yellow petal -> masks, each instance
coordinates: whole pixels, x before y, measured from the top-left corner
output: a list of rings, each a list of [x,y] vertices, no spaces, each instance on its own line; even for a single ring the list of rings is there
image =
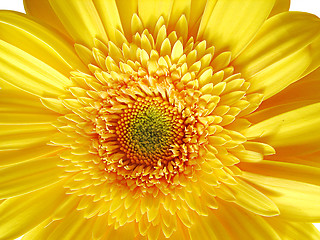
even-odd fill
[[[61,101],[55,98],[42,98],[40,99],[43,105],[49,109],[58,113],[65,114],[70,113],[70,110],[65,107]]]
[[[36,114],[20,113],[2,113],[1,111],[0,116],[0,123],[1,125],[12,124],[31,124],[36,123],[34,124],[41,123],[51,123],[56,120],[56,117],[53,115]]]
[[[121,32],[123,33],[122,25],[119,14],[117,6],[115,0],[110,1],[100,0],[94,0],[93,2],[95,6],[103,24],[109,40],[114,41],[112,42],[117,42],[117,39],[115,33],[117,28]],[[128,16],[126,17],[130,18],[132,17]]]
[[[27,148],[23,148],[18,150],[0,151],[0,166],[5,166],[15,164],[26,161],[34,159],[41,158],[45,156],[49,156],[55,154],[59,151],[59,148],[58,148],[51,146],[45,144],[48,142],[40,142],[38,146],[34,147]]]
[[[0,84],[4,80],[30,93],[40,96],[55,96],[63,94],[64,88],[70,84],[70,80],[66,77],[48,65],[29,54],[10,44],[0,40],[0,58],[1,62],[0,71]]]
[[[310,14],[299,12],[284,12],[266,21],[261,28],[253,40],[249,45],[238,57],[234,62],[235,67],[240,71],[245,78],[249,78],[269,66],[297,52],[305,47],[315,40],[320,33],[319,26],[320,28],[320,20],[315,16]]]
[[[312,224],[310,223],[294,222],[290,222],[284,221],[278,218],[265,218],[265,219],[270,225],[275,230],[282,240],[297,240],[295,239],[304,240],[316,240],[320,239],[320,233],[318,229]]]
[[[311,61],[311,56],[308,47],[301,50],[292,54],[287,57],[276,62],[257,73],[248,79],[251,85],[247,93],[256,92],[262,92],[264,95],[264,99],[267,99],[279,92],[291,84],[298,80],[301,75],[309,66]]]
[[[103,239],[108,240],[120,239],[123,240],[132,240],[132,235],[127,233],[133,233],[135,232],[134,225],[129,223],[120,228],[116,230],[115,231],[114,227],[108,227],[106,231],[105,232]]]
[[[240,179],[237,179],[238,184],[234,185],[230,185],[228,186],[230,190],[231,190],[235,197],[235,201],[234,202],[238,204],[240,206],[252,212],[262,216],[274,216],[279,215],[279,210],[276,204],[260,191],[253,187],[248,184]]]
[[[108,221],[108,216],[106,213],[106,215],[98,217],[93,227],[92,231],[92,235],[94,239],[99,239],[104,233],[105,235],[105,231],[108,226],[107,227]]]
[[[148,234],[148,240],[158,240],[159,234],[161,229],[162,228],[158,225],[154,226],[151,226],[149,230],[148,231],[147,236]]]
[[[276,152],[286,153],[290,155],[314,151],[320,148],[319,144],[320,138],[320,119],[319,115],[320,109],[320,102],[302,107],[280,114],[274,116],[264,120],[244,130],[243,133],[248,139],[258,138],[277,149]]]
[[[314,40],[308,47],[311,53],[311,55],[312,61],[310,65],[305,71],[302,75],[303,78],[305,76],[312,72],[318,68],[319,68],[320,64],[320,50],[319,52],[320,44],[320,38],[318,38]]]
[[[176,63],[182,55],[183,53],[183,44],[179,41],[177,41],[174,45],[172,49],[171,55],[171,59],[173,63]]]
[[[29,147],[41,144],[46,141],[48,142],[52,134],[56,133],[57,130],[50,124],[35,124],[31,125],[0,125],[0,150],[19,149]]]
[[[228,66],[231,60],[232,54],[231,52],[227,51],[224,52],[220,54],[216,57],[214,59],[211,64],[215,70],[217,72],[222,69]]]
[[[181,37],[182,37],[182,38],[185,43],[188,39],[188,21],[185,15],[182,15],[179,19],[174,29],[175,29],[176,32],[178,36],[178,38]]]
[[[136,0],[131,1],[123,0],[118,0],[116,1],[118,8],[119,14],[124,32],[126,36],[128,41],[130,41],[134,33],[132,32],[131,31],[131,22],[133,14],[137,13],[138,9],[138,1]]]
[[[282,12],[289,11],[290,5],[290,0],[276,0],[275,4],[269,16],[269,18],[273,16]]]
[[[192,0],[182,0],[184,1],[179,0],[177,1],[171,1],[173,2],[172,4],[170,16],[169,23],[168,22],[169,29],[172,29],[183,15],[187,21],[188,20],[190,15]],[[197,4],[200,5],[202,4],[201,1],[197,0]],[[183,31],[188,32],[187,28]]]
[[[37,97],[33,96],[22,91],[10,90],[0,91],[0,125],[25,125],[47,123],[51,123],[57,120],[58,115],[47,109],[42,105]]]
[[[220,201],[219,208],[213,212],[216,216],[218,222],[220,222],[227,231],[230,236],[232,236],[232,239],[247,239],[276,240],[281,240],[277,233],[273,229],[268,222],[265,221],[265,218],[252,213],[232,203]],[[222,237],[218,239],[226,239]]]
[[[0,90],[0,112],[7,113],[18,113],[41,114],[41,113],[45,115],[47,114],[51,114],[55,115],[56,114],[47,109],[41,103],[38,97],[25,92],[17,88],[13,87],[9,89],[8,90],[5,86],[5,90]],[[2,87],[5,82],[1,82],[1,87]]]
[[[49,187],[24,195],[8,199],[0,205],[0,239],[13,239],[18,237],[39,224],[48,218],[52,214],[56,207],[57,204],[58,206],[65,196],[64,190],[60,183],[56,183]]]
[[[242,239],[281,240],[277,233],[269,223],[262,217],[249,212],[232,203],[222,202],[224,201],[219,201],[219,208],[215,210],[209,212],[209,216],[205,218],[197,217],[194,223],[189,230],[190,235],[192,240],[193,239],[199,240],[204,239],[228,240],[235,239]]]
[[[94,218],[90,219],[87,219],[82,216],[81,212],[75,211],[73,211],[67,216],[61,220],[59,220],[59,224],[53,229],[49,232],[47,234],[47,240],[62,239],[68,240],[77,239],[90,239],[90,238],[92,234],[92,223],[93,225],[95,219]]]
[[[264,121],[271,118],[288,112],[293,111],[305,106],[313,104],[313,101],[309,101],[308,100],[304,101],[293,101],[285,104],[281,104],[270,107],[263,109],[264,108],[258,110],[247,116],[247,118],[252,124],[256,124]]]
[[[26,240],[37,239],[49,239],[47,240],[62,239],[68,240],[77,239],[92,239],[92,229],[95,222],[97,218],[85,219],[81,213],[81,212],[73,210],[63,219],[52,222],[49,224],[45,222],[41,224],[25,235],[22,239]],[[103,224],[99,224],[100,227]]]
[[[51,157],[49,158],[40,158],[32,160],[27,161],[6,167],[0,169],[0,189],[1,187],[0,197],[1,199],[6,198],[17,196],[23,194],[42,188],[46,186],[54,183],[60,180],[59,177],[63,172],[63,169],[57,166],[62,160],[58,157]]]
[[[2,11],[0,13],[0,39],[15,46],[37,58],[52,67],[66,76],[69,77],[71,70],[80,70],[86,72],[86,68],[74,52],[73,45],[54,31],[44,26],[25,15],[16,12]]]
[[[320,172],[320,168],[311,166],[306,166],[306,165],[287,162],[283,162],[279,159],[274,161],[267,160],[263,160],[259,162],[253,163],[242,163],[238,165],[243,171],[269,176],[285,179],[308,183],[318,185],[320,185],[320,178],[319,180]]]
[[[303,78],[292,84],[277,94],[263,102],[263,103],[259,109],[265,109],[276,106],[288,104],[291,104],[295,102],[304,102],[308,101],[310,103],[315,103],[320,101],[320,96],[319,92],[320,84],[319,80],[320,78],[320,68],[317,69]]]
[[[234,59],[238,55],[254,36],[270,13],[276,0],[255,1],[257,0],[248,0],[244,2],[236,0],[219,0],[216,4],[206,26],[199,30],[198,37],[200,39],[204,39],[211,45],[215,46],[218,52],[226,51],[227,50],[231,51]]]
[[[107,40],[107,36],[100,18],[98,13],[92,1],[85,1],[71,0],[67,1],[63,0],[57,0],[53,1],[49,1],[55,13],[58,17],[68,32],[77,43],[83,44],[89,47],[93,47],[95,38],[105,41]]]
[[[287,220],[295,221],[320,222],[320,204],[318,204],[320,200],[320,186],[282,178],[267,176],[262,175],[253,173],[243,172],[242,177],[247,180],[255,186],[260,187],[261,191],[267,195],[279,208],[280,212],[280,217]]]
[[[281,156],[281,161],[284,162],[288,162],[293,164],[297,164],[307,166],[320,168],[320,152],[318,151],[310,153],[298,156],[289,156],[287,157]],[[274,160],[273,157],[272,160]]]
[[[221,239],[230,239],[230,237],[226,231],[217,220],[212,217],[211,218],[203,220],[202,218],[197,219],[197,221],[193,224],[191,228],[188,229],[189,233],[191,239],[195,240],[206,239],[215,240],[219,240],[218,236],[216,235],[224,236]],[[219,232],[214,230],[219,229]],[[211,227],[208,226],[210,223]]]
[[[59,221],[54,221],[52,223],[50,219],[49,219],[45,221],[44,221],[40,224],[34,228],[30,231],[23,235],[22,240],[29,240],[44,239],[48,238],[48,236],[56,227],[59,223]]]
[[[49,0],[42,0],[40,5],[38,0],[24,0],[24,6],[27,14],[39,19],[54,27],[55,28],[65,34],[67,34],[67,33],[64,27],[61,22],[56,15],[50,5]]]
[[[141,18],[142,22],[146,28],[153,30],[153,29],[156,24],[161,15],[165,20],[165,23],[166,21],[167,23],[169,14],[170,14],[173,2],[172,0],[157,0],[153,1],[145,0],[138,0],[138,9],[139,17]]]
[[[214,5],[216,1],[197,0],[191,0],[190,14],[189,21],[188,26],[189,24],[189,31],[190,35],[195,36],[197,35],[197,32],[199,28],[200,22],[201,21],[197,21],[202,17],[203,12],[204,12],[208,5],[214,6]],[[187,1],[180,1],[184,3]]]
[[[255,151],[242,150],[244,151],[235,151],[233,154],[239,159],[241,163],[246,162],[258,162],[262,161],[264,156],[260,153]]]

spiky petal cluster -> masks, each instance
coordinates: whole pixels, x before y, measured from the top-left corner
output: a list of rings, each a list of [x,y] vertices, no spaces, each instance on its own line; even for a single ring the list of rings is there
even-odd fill
[[[177,225],[181,222],[188,227],[192,227],[194,215],[207,215],[209,209],[217,208],[216,197],[229,201],[235,200],[231,187],[241,181],[236,177],[242,173],[236,165],[241,161],[257,161],[262,159],[264,155],[274,153],[273,148],[265,144],[249,141],[240,132],[251,124],[242,117],[256,109],[262,101],[262,94],[254,93],[248,94],[249,83],[230,66],[231,52],[224,52],[215,56],[214,46],[207,48],[206,41],[195,42],[193,38],[187,39],[179,31],[186,22],[184,16],[177,22],[176,31],[168,31],[161,16],[152,33],[143,28],[141,21],[137,15],[132,16],[132,41],[128,41],[118,32],[119,38],[125,43],[121,44],[110,41],[106,44],[96,39],[94,48],[90,49],[77,44],[76,49],[81,59],[88,64],[91,73],[73,72],[71,78],[73,85],[68,88],[68,94],[58,99],[43,99],[43,103],[50,109],[60,111],[62,115],[55,124],[60,133],[51,140],[52,144],[65,146],[66,150],[61,153],[64,163],[66,186],[72,194],[78,195],[81,200],[77,208],[82,210],[87,218],[97,215],[106,217],[106,221],[116,229],[126,223],[137,224],[137,234],[156,239],[161,232],[168,239],[177,229]],[[260,194],[253,191],[252,195],[261,198]],[[62,105],[65,110],[61,112]]]

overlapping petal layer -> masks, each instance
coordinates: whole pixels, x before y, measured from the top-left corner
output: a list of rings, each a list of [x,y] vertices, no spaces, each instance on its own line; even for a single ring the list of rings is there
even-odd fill
[[[29,231],[22,239],[281,239],[320,239],[319,233],[308,222],[319,221],[319,210],[315,202],[319,201],[319,152],[318,141],[319,111],[318,94],[310,85],[317,86],[320,23],[317,17],[309,14],[288,12],[289,1],[247,1],[243,4],[235,0],[199,1],[85,1],[49,0],[39,4],[32,0],[25,0],[28,16],[11,12],[0,12],[0,77],[1,81],[0,132],[0,173],[1,199],[7,199],[0,205],[0,239],[11,239]],[[142,137],[141,126],[148,137]],[[158,141],[160,145],[151,145]]]

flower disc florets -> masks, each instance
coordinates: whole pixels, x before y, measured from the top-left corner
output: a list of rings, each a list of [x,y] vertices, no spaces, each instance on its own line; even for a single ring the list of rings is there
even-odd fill
[[[174,175],[178,170],[182,157],[180,153],[180,146],[184,144],[183,140],[185,136],[185,126],[182,114],[179,110],[161,97],[150,97],[133,99],[128,97],[125,102],[117,102],[120,112],[116,114],[112,111],[116,108],[112,104],[109,109],[105,106],[100,110],[100,114],[97,120],[105,124],[96,126],[99,136],[99,140],[101,148],[100,153],[101,158],[105,161],[107,170],[116,172],[121,174],[126,178],[135,178],[140,177],[140,180],[150,182],[150,179],[158,179],[164,176],[168,180],[168,175]]]
[[[161,99],[138,99],[133,105],[129,105],[128,107],[121,116],[116,129],[117,139],[122,146],[120,150],[126,153],[127,157],[131,163],[142,164],[156,166],[156,165],[161,166],[162,162],[166,165],[171,159],[170,146],[182,144],[182,140],[184,133],[183,121],[176,109],[175,109],[167,103],[162,103]]]

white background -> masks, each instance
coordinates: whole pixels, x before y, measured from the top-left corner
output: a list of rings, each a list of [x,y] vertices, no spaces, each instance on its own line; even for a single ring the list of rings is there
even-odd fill
[[[312,13],[318,15],[316,16],[320,16],[320,0],[291,0],[291,6],[290,10],[295,11],[302,11]],[[24,0],[0,0],[0,9],[14,10],[17,11],[24,12],[23,1]],[[320,223],[316,223],[315,225],[320,231]]]

